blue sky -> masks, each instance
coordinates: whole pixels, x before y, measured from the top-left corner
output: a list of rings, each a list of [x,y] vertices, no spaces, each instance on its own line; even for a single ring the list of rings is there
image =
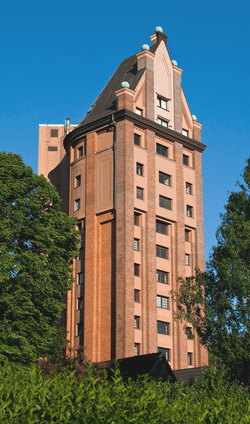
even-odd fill
[[[236,189],[235,182],[239,179],[249,155],[249,139],[250,91],[249,76],[250,56],[249,3],[245,0],[231,3],[219,0],[206,2],[181,0],[177,2],[162,0],[156,2],[127,0],[124,4],[113,1],[105,2],[55,1],[32,2],[24,0],[2,4],[0,15],[1,53],[0,71],[1,91],[0,102],[1,150],[16,152],[22,156],[25,163],[37,171],[39,123],[63,124],[66,117],[70,116],[72,124],[80,122],[121,61],[125,58],[140,51],[143,43],[151,44],[149,35],[153,33],[156,26],[161,26],[168,37],[168,48],[171,56],[183,70],[182,83],[191,111],[203,125],[202,132],[202,142],[208,146],[203,155],[204,217],[205,223],[205,251],[207,260],[212,246],[216,243],[215,233],[220,221],[219,213],[223,213],[229,192]]]

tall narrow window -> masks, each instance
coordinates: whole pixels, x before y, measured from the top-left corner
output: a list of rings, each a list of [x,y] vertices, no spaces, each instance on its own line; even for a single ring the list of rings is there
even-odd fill
[[[188,194],[192,194],[192,184],[188,182],[186,182],[186,193]]]
[[[79,297],[78,299],[77,297],[77,310],[79,310],[83,309],[83,297]]]
[[[190,242],[190,235],[191,231],[187,229],[185,229],[185,240],[186,242]]]
[[[140,354],[140,344],[138,343],[134,343],[134,356],[139,356]]]
[[[81,184],[81,175],[79,175],[75,177],[75,186],[76,188],[80,186]]]
[[[137,199],[143,200],[143,188],[139,187],[136,187],[136,195]]]
[[[190,255],[189,254],[185,254],[185,264],[186,266],[190,266]]]
[[[187,166],[189,165],[189,156],[183,154],[183,164]]]
[[[135,238],[134,239],[134,249],[135,251],[139,251],[139,239]]]
[[[82,157],[83,155],[83,146],[80,146],[78,149],[78,158]]]
[[[141,145],[141,136],[137,134],[134,134],[134,145],[139,146]]]
[[[134,212],[134,225],[139,226],[139,222],[140,214],[136,212]]]
[[[187,217],[191,217],[192,219],[193,215],[193,207],[189,205],[187,205],[186,212]]]
[[[192,366],[193,362],[192,353],[188,352],[187,361],[189,366]]]
[[[134,316],[134,328],[136,329],[140,329],[140,317],[138,316]]]
[[[80,209],[80,199],[76,199],[75,202],[75,211],[81,210]]]
[[[83,284],[84,280],[84,276],[83,272],[79,272],[81,273],[78,273],[78,277],[77,282],[79,284]]]
[[[136,263],[134,263],[134,275],[136,276],[140,276],[140,265]]]
[[[140,290],[136,289],[134,289],[134,302],[139,303],[140,303]]]
[[[169,186],[170,186],[171,176],[167,174],[160,171],[159,172],[159,183]]]
[[[157,282],[165,284],[168,284],[168,272],[157,269],[157,273],[156,274],[157,278]]]
[[[137,162],[136,165],[136,171],[137,175],[143,176],[143,164]]]
[[[166,247],[158,245],[156,245],[156,256],[163,259],[168,259],[168,249]]]
[[[156,152],[157,154],[167,158],[168,156],[168,148],[158,143],[156,143]]]
[[[159,198],[159,206],[168,210],[171,210],[171,199],[160,195]]]

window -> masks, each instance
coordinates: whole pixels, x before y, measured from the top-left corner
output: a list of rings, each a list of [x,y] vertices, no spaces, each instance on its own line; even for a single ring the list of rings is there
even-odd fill
[[[141,139],[140,141],[141,137],[141,136],[137,134],[134,134],[134,145],[139,146],[141,145]]]
[[[75,211],[81,210],[80,209],[80,199],[76,199],[75,202]]]
[[[76,330],[76,336],[79,336],[83,334],[83,323],[77,323]]]
[[[82,157],[83,155],[83,146],[80,146],[78,149],[78,158]]]
[[[158,353],[162,353],[163,355],[166,359],[166,360],[170,361],[170,349],[159,347],[158,348]]]
[[[77,297],[77,310],[79,310],[83,309],[83,297],[79,297],[78,299]]]
[[[137,187],[136,188],[136,195],[137,199],[143,200],[143,188]]]
[[[140,329],[140,317],[138,316],[134,316],[134,328],[136,329]]]
[[[159,220],[156,220],[156,232],[159,233],[166,235],[167,235],[168,231],[168,224],[165,223]]]
[[[143,176],[143,164],[137,162],[136,165],[136,171],[137,175]]]
[[[162,156],[167,158],[168,156],[168,148],[158,143],[156,143],[156,153]]]
[[[51,137],[58,137],[58,129],[51,129]]]
[[[186,183],[186,193],[188,194],[192,194],[192,184],[187,182]]]
[[[160,171],[159,172],[159,183],[169,186],[170,186],[170,182],[171,176]]]
[[[85,253],[85,252],[83,247],[79,249],[80,251],[80,259],[84,259]]]
[[[58,150],[57,146],[48,146],[48,151],[57,151]]]
[[[168,122],[159,117],[157,117],[156,122],[162,126],[167,128],[168,126]]]
[[[167,101],[162,98],[157,97],[157,106],[165,110],[167,110]]]
[[[140,214],[136,212],[134,212],[134,225],[139,226],[139,220]]]
[[[134,249],[135,251],[139,251],[139,239],[135,238],[134,239]]]
[[[139,276],[140,274],[140,265],[136,263],[134,263],[134,274],[135,276]]]
[[[77,228],[79,232],[80,230],[82,235],[84,232],[84,221],[81,221],[77,223]]]
[[[161,270],[157,270],[156,274],[157,278],[157,282],[165,284],[168,284],[168,272],[163,271]]]
[[[140,355],[140,344],[138,343],[134,343],[134,356],[136,356]]]
[[[183,155],[183,164],[187,166],[189,165],[189,156],[185,155]]]
[[[189,340],[193,340],[192,337],[192,331],[191,327],[187,327],[187,339]]]
[[[186,213],[187,217],[193,217],[193,207],[189,205],[187,205]]]
[[[77,281],[78,285],[81,284],[83,284],[84,280],[84,275],[81,271],[79,274],[78,272],[78,277]]]
[[[192,231],[185,229],[185,240],[186,242],[190,242],[190,232]]]
[[[134,289],[134,302],[139,303],[140,303],[140,290],[136,289]]]
[[[187,361],[189,366],[190,365],[191,366],[193,362],[192,353],[188,352]]]
[[[168,210],[171,210],[171,199],[160,195],[159,198],[159,206]]]
[[[184,129],[182,129],[182,135],[187,136],[188,136],[188,130]]]
[[[189,254],[185,254],[185,264],[186,266],[190,266],[190,255]]]
[[[157,321],[157,333],[160,334],[169,335],[169,323],[161,321]]]
[[[75,188],[79,187],[81,184],[81,175],[79,175],[75,177]]]
[[[169,309],[169,298],[167,297],[162,296],[158,295],[157,296],[157,306],[158,308]]]
[[[142,116],[143,113],[141,112],[143,112],[142,109],[141,109],[137,107],[136,108],[136,114],[137,114],[141,116]]]
[[[156,256],[164,259],[168,259],[168,249],[166,247],[158,245],[156,245]]]

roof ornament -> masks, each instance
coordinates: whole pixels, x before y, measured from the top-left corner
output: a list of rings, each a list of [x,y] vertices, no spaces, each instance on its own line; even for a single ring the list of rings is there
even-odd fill
[[[150,50],[150,48],[148,44],[143,44],[141,48],[142,51],[149,50]]]
[[[197,121],[197,119],[196,115],[192,115],[192,117],[193,121]]]
[[[172,59],[172,63],[174,66],[178,66],[177,61],[173,60]]]
[[[162,27],[158,26],[155,28],[155,33],[159,32],[163,33],[163,31]]]
[[[130,88],[130,84],[126,81],[124,81],[121,83],[121,87],[124,88],[125,87]]]

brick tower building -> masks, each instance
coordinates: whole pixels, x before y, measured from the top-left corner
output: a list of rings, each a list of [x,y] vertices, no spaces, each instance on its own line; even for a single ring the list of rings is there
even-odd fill
[[[167,37],[158,26],[151,38],[151,47],[143,45],[140,52],[124,60],[115,72],[79,126],[71,126],[67,118],[65,126],[45,125],[39,127],[39,174],[43,174],[57,187],[62,199],[62,211],[77,217],[82,236],[79,259],[74,263],[75,283],[67,295],[67,308],[61,322],[66,326],[72,350],[77,350],[80,345],[84,346],[86,357],[94,362],[160,351],[165,353],[173,369],[185,368],[208,363],[207,350],[201,346],[197,337],[190,341],[183,331],[182,324],[173,320],[175,305],[171,301],[168,291],[177,289],[176,278],[193,275],[195,266],[204,269],[202,170],[201,155],[205,148],[201,141],[201,125],[190,111],[181,84],[182,71],[175,61],[171,61],[167,48]]]

